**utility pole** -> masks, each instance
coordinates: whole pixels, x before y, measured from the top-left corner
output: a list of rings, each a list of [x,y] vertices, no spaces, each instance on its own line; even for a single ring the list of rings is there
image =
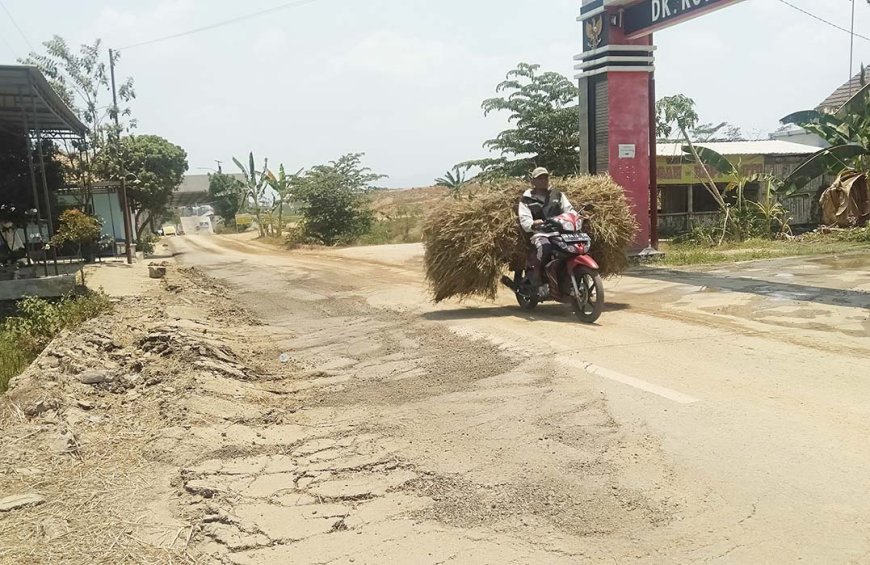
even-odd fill
[[[220,174],[222,174],[222,170],[221,166],[223,161],[217,160],[214,161],[217,163],[217,172]]]
[[[853,71],[854,57],[855,19],[855,10],[856,0],[852,0],[851,26],[850,41],[850,50],[849,73],[849,98],[850,100],[853,94],[852,85],[852,80],[854,75]]]
[[[128,204],[126,185],[126,170],[124,162],[121,156],[120,144],[121,138],[121,130],[119,120],[119,111],[117,101],[117,95],[115,77],[115,50],[109,49],[110,67],[110,72],[113,102],[113,115],[116,129],[114,134],[116,138],[115,150],[120,168],[120,185],[121,205],[123,213],[125,240],[125,245],[127,264],[133,264],[130,210]]]

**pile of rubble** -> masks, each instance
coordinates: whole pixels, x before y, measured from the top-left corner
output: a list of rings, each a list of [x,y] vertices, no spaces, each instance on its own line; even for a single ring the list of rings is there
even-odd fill
[[[213,286],[198,286],[194,273],[181,273],[170,267],[160,293],[119,302],[115,311],[58,336],[23,374],[11,380],[9,393],[0,399],[0,518],[0,560],[20,561],[27,555],[39,562],[57,554],[72,562],[85,562],[112,548],[110,562],[121,561],[125,552],[135,553],[147,561],[185,559],[193,533],[199,530],[199,510],[174,502],[178,493],[169,487],[179,476],[179,468],[165,462],[159,446],[165,437],[209,421],[204,416],[189,409],[195,397],[200,405],[223,401],[204,392],[202,384],[220,381],[243,384],[259,379],[257,371],[247,366],[219,333],[244,324],[235,313],[222,317],[219,312],[227,310],[225,293]],[[178,304],[206,315],[190,317],[171,314]],[[134,526],[130,517],[152,505],[156,508],[137,518]],[[186,461],[200,456],[195,450],[185,454]]]
[[[10,383],[9,400],[28,417],[34,417],[51,410],[61,412],[71,404],[90,406],[97,404],[106,409],[117,401],[132,402],[159,384],[164,392],[175,392],[169,388],[191,375],[175,370],[180,366],[242,380],[253,380],[256,376],[226,345],[207,337],[210,326],[178,322],[158,325],[130,323],[136,321],[117,314],[94,320],[74,333],[68,332],[52,342],[27,371]]]

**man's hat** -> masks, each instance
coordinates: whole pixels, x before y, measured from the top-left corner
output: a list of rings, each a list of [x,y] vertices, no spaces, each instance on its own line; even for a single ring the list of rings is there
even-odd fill
[[[532,173],[531,174],[531,178],[534,179],[538,178],[542,176],[549,176],[549,172],[546,168],[542,167],[537,167],[539,168],[534,169]]]

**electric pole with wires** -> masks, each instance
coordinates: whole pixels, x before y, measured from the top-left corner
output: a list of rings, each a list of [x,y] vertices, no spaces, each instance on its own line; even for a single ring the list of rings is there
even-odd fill
[[[109,49],[110,69],[110,73],[113,103],[113,116],[115,124],[115,146],[116,156],[120,170],[120,197],[124,223],[126,260],[128,264],[132,264],[133,260],[132,249],[132,242],[130,210],[128,203],[126,187],[126,170],[120,147],[121,141],[121,133],[115,76],[115,70],[116,54],[114,50]]]
[[[851,8],[851,17],[850,40],[849,78],[848,82],[849,86],[849,100],[853,96],[852,82],[854,75],[854,50],[855,28],[855,12],[856,0],[851,0],[852,5]]]

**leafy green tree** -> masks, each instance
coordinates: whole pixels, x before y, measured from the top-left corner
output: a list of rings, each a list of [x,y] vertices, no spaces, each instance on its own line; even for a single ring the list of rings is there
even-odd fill
[[[209,174],[209,185],[208,190],[209,196],[218,215],[222,217],[226,221],[232,221],[239,212],[243,204],[245,193],[245,185],[236,178],[231,175],[218,171],[217,173]]]
[[[122,131],[130,131],[136,127],[129,104],[136,96],[132,77],[121,80],[117,90],[120,106],[118,110],[121,132],[113,124],[115,112],[112,100],[108,69],[105,62],[107,58],[100,38],[90,44],[83,44],[75,52],[62,37],[55,35],[52,39],[43,43],[45,53],[32,52],[19,62],[37,67],[46,77],[52,87],[62,100],[71,108],[88,128],[87,140],[83,143],[76,142],[64,149],[72,157],[66,161],[67,176],[87,189],[95,179],[94,162],[98,154],[105,153],[106,146],[120,138]]]
[[[373,188],[372,183],[385,177],[362,165],[362,153],[345,155],[325,165],[316,166],[299,177],[295,191],[294,198],[300,203],[305,235],[326,245],[332,245],[351,242],[371,230],[373,215],[368,205],[367,192]]]
[[[140,234],[149,222],[153,231],[153,223],[162,219],[170,206],[173,192],[179,187],[188,168],[187,154],[184,149],[159,136],[152,135],[127,136],[121,139],[118,153],[126,168],[127,191],[131,209],[134,211],[136,233]],[[106,178],[113,180],[120,180],[122,174],[113,150],[107,150],[97,156],[98,171]]]
[[[543,166],[559,174],[567,175],[575,173],[578,167],[580,142],[578,96],[577,85],[563,75],[553,72],[540,72],[540,65],[521,63],[507,74],[506,79],[495,88],[499,96],[485,100],[482,105],[485,115],[501,111],[508,112],[512,128],[501,132],[497,137],[484,143],[485,148],[500,153],[500,157],[465,162],[458,165],[465,168],[480,167],[486,176],[504,175],[513,176],[523,176],[536,166]]]
[[[746,141],[740,128],[727,122],[722,122],[718,124],[708,123],[699,124],[690,132],[694,141],[698,143]]]

